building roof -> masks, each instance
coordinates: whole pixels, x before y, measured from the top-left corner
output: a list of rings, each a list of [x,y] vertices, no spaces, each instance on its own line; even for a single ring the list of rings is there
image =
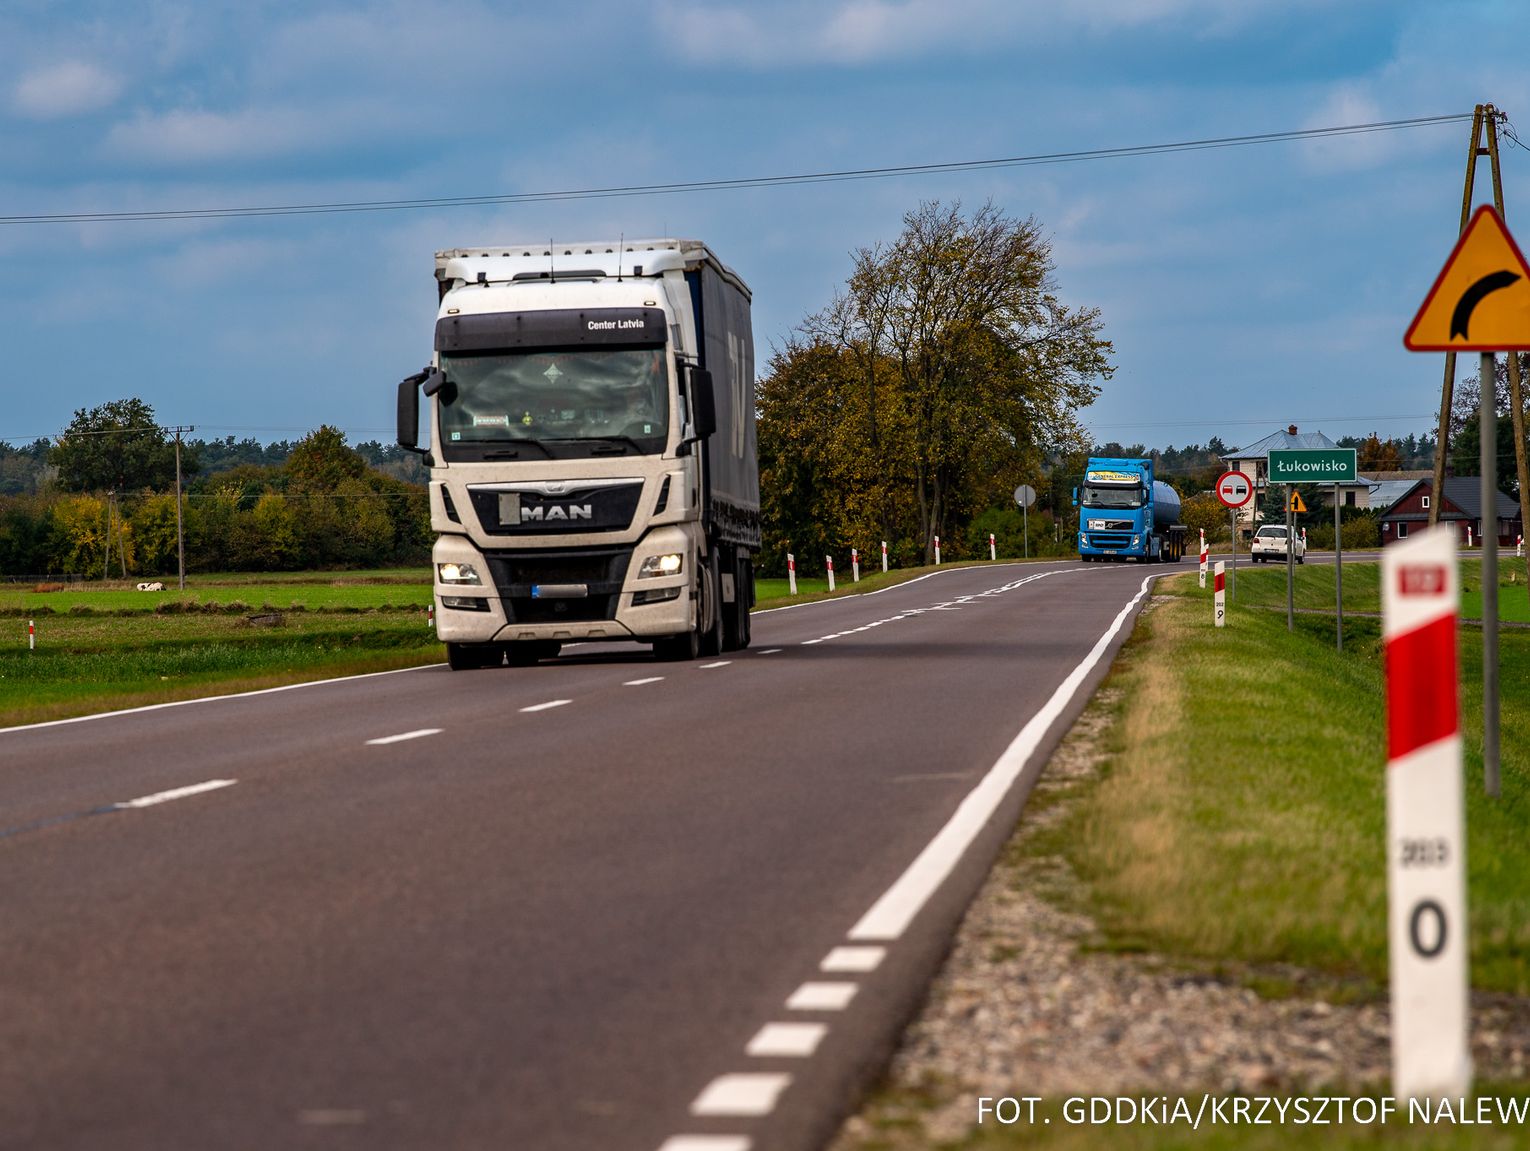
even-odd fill
[[[1271,450],[1333,449],[1338,446],[1322,432],[1299,433],[1294,426],[1277,431],[1242,449],[1224,453],[1221,458],[1229,462],[1248,459],[1266,459]]]
[[[1417,482],[1415,478],[1397,479],[1373,480],[1370,485],[1369,498],[1371,508],[1378,511],[1385,510],[1411,491]]]

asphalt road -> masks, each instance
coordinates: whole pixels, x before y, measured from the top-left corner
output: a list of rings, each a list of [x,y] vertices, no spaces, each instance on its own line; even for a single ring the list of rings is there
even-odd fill
[[[581,646],[538,668],[452,673],[442,666],[0,732],[0,1148],[68,1149],[490,1149],[728,1151],[819,1148],[881,1066],[947,947],[951,930],[1016,817],[1036,773],[1125,638],[1148,576],[1178,569],[1068,563],[953,568],[879,594],[758,614],[750,651],[690,664],[656,664],[645,648]]]

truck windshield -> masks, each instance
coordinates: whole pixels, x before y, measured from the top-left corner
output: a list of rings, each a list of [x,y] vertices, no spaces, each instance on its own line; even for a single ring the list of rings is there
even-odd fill
[[[1144,491],[1140,486],[1128,487],[1093,485],[1085,485],[1083,493],[1083,504],[1088,507],[1126,509],[1141,508],[1144,504]]]
[[[441,367],[447,381],[438,394],[441,439],[448,458],[474,457],[486,449],[512,449],[517,441],[533,441],[544,449],[542,455],[586,455],[599,443],[647,453],[661,452],[668,439],[668,392],[665,354],[663,347],[558,349],[441,356]]]

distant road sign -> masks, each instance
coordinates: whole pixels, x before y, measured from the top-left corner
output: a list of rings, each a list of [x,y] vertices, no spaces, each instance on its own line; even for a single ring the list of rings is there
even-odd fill
[[[1356,483],[1358,478],[1356,448],[1337,449],[1274,449],[1269,454],[1269,480],[1273,483]]]
[[[1035,489],[1031,485],[1023,484],[1016,488],[1013,494],[1016,503],[1022,507],[1027,509],[1035,503],[1037,496]]]
[[[1290,506],[1289,510],[1298,513],[1307,513],[1307,508],[1299,492],[1293,491],[1291,494]]]
[[[1247,475],[1239,471],[1228,471],[1219,476],[1215,489],[1218,500],[1231,509],[1244,506],[1252,499],[1254,492],[1253,486]]]

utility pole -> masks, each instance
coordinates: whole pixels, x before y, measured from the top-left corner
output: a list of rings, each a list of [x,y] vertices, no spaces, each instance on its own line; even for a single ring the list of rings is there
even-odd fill
[[[183,517],[182,475],[181,458],[182,434],[188,434],[196,429],[191,426],[175,426],[164,430],[173,432],[175,437],[177,531],[178,557],[179,589],[184,591],[186,586],[185,575],[185,551]]]
[[[1465,230],[1471,213],[1478,156],[1487,156],[1489,160],[1494,207],[1504,219],[1504,203],[1498,141],[1498,122],[1506,117],[1493,104],[1475,106],[1468,154],[1459,233]],[[1521,522],[1530,525],[1530,462],[1527,458],[1524,404],[1519,355],[1512,351],[1506,356],[1519,494]],[[1429,525],[1437,524],[1443,489],[1455,371],[1455,352],[1446,352],[1440,419],[1434,468],[1433,491],[1429,513]],[[1496,404],[1496,372],[1488,372],[1479,380],[1484,404]],[[1496,504],[1496,485],[1493,500],[1484,505],[1484,528]],[[1526,592],[1530,595],[1530,578]],[[1492,448],[1496,455],[1496,441]]]

